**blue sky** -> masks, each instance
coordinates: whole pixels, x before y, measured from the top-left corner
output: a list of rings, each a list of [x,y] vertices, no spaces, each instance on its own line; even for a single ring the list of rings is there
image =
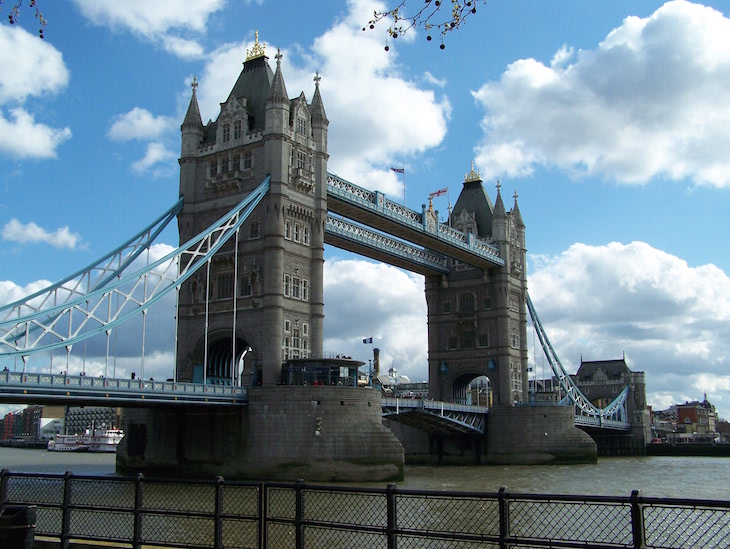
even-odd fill
[[[508,208],[516,191],[527,230],[529,292],[565,368],[574,373],[581,361],[626,357],[630,368],[646,372],[648,400],[656,409],[706,396],[730,419],[730,267],[727,210],[730,175],[730,9],[729,3],[497,0],[482,4],[461,30],[448,35],[444,51],[418,31],[388,40],[384,25],[362,32],[379,2],[360,0],[341,2],[126,1],[75,0],[40,2],[48,24],[42,41],[31,10],[22,11],[19,25],[0,24],[0,301],[4,304],[90,264],[164,212],[178,198],[179,127],[190,98],[190,82],[195,75],[203,120],[214,119],[237,78],[256,29],[270,59],[281,48],[283,73],[289,95],[313,97],[315,70],[323,76],[320,87],[329,122],[329,170],[419,210],[431,192],[447,186],[450,192],[433,203],[445,215],[449,199],[454,204],[472,160],[493,200],[498,179]],[[326,249],[325,349],[368,360],[370,351],[361,338],[373,336],[385,363],[416,380],[426,379],[426,321],[423,278],[330,248]],[[147,371],[168,378],[173,344],[167,314],[148,342]],[[176,231],[169,229],[156,253],[161,255],[177,242]],[[118,364],[119,374],[135,370],[133,349]],[[530,353],[539,374],[547,367],[530,342]],[[99,370],[103,358],[88,357],[87,371]],[[405,180],[388,169],[405,166]]]

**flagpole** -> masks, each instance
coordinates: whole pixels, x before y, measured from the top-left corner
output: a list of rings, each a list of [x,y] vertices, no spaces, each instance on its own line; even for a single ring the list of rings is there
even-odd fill
[[[448,205],[447,209],[448,213],[448,226],[451,227],[451,209],[450,194],[447,185],[447,197]]]
[[[404,163],[402,163],[403,184],[404,190],[404,207],[408,207],[406,205],[406,179],[405,174]]]

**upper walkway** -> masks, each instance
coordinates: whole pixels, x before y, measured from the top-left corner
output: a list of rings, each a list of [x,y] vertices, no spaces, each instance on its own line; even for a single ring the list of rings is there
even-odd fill
[[[380,231],[376,233],[362,227],[358,230],[350,228],[346,231],[338,226],[337,218],[328,221],[325,238],[326,243],[341,247],[345,239],[348,243],[347,248],[366,256],[401,266],[405,265],[392,261],[406,261],[405,266],[423,274],[447,272],[445,257],[450,257],[476,267],[485,269],[504,265],[499,249],[494,245],[479,239],[474,234],[461,232],[444,223],[436,222],[433,216],[428,216],[425,204],[421,213],[409,209],[386,198],[382,192],[366,190],[331,173],[327,175],[327,205],[328,211]],[[409,251],[403,252],[404,243],[400,240],[416,244]],[[425,253],[429,255],[424,262],[420,256]]]

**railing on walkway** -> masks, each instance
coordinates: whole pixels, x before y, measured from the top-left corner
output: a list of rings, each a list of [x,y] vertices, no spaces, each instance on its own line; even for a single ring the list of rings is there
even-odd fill
[[[139,379],[121,379],[87,376],[80,374],[51,374],[2,371],[0,375],[0,394],[6,401],[21,402],[56,402],[65,404],[82,403],[104,405],[121,405],[133,403],[150,402],[169,404],[242,405],[247,403],[247,391],[245,387],[147,380]]]
[[[482,434],[486,433],[486,416],[489,411],[489,407],[483,406],[450,403],[420,399],[383,397],[382,402],[383,416],[397,421],[400,415],[410,413],[426,414],[432,417],[438,418],[452,426],[457,432],[476,432]]]
[[[730,529],[730,501],[650,498],[633,491],[630,497],[512,494],[503,488],[497,493],[478,493],[402,490],[391,484],[386,488],[360,488],[289,483],[228,482],[219,477],[208,482],[144,478],[141,474],[135,478],[13,473],[4,470],[0,475],[0,505],[37,505],[36,537],[55,538],[63,549],[72,541],[120,542],[131,546],[203,548],[243,547],[284,549],[365,547],[402,548],[544,547],[596,549],[625,548],[726,548]]]

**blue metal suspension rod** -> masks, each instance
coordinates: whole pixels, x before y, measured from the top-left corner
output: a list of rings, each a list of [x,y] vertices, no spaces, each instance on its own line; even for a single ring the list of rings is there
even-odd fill
[[[568,400],[576,407],[576,412],[582,415],[593,417],[612,419],[625,422],[625,407],[625,402],[629,389],[628,384],[624,389],[605,409],[597,408],[579,389],[571,377],[566,371],[552,346],[539,318],[528,293],[527,298],[527,306],[535,329],[546,357]]]
[[[215,254],[234,234],[264,197],[269,188],[270,180],[268,176],[263,183],[216,223],[169,254],[144,268],[127,276],[121,276],[93,291],[59,305],[29,314],[12,322],[0,322],[0,354],[7,356],[22,356],[72,345],[110,329],[145,311],[170,291],[179,287]],[[108,313],[110,302],[115,296],[120,302],[113,314]],[[147,283],[147,289],[141,297],[135,297]]]
[[[151,246],[159,235],[180,212],[183,205],[182,197],[176,203],[157,219],[125,242],[93,263],[58,282],[9,304],[0,307],[0,325],[16,322],[24,316],[59,304],[59,296],[62,304],[69,301],[75,296],[85,295],[89,291],[102,287],[122,273],[137,257]],[[99,270],[99,276],[92,282],[91,274]],[[123,254],[130,249],[128,256]],[[49,303],[52,297],[54,302]]]

